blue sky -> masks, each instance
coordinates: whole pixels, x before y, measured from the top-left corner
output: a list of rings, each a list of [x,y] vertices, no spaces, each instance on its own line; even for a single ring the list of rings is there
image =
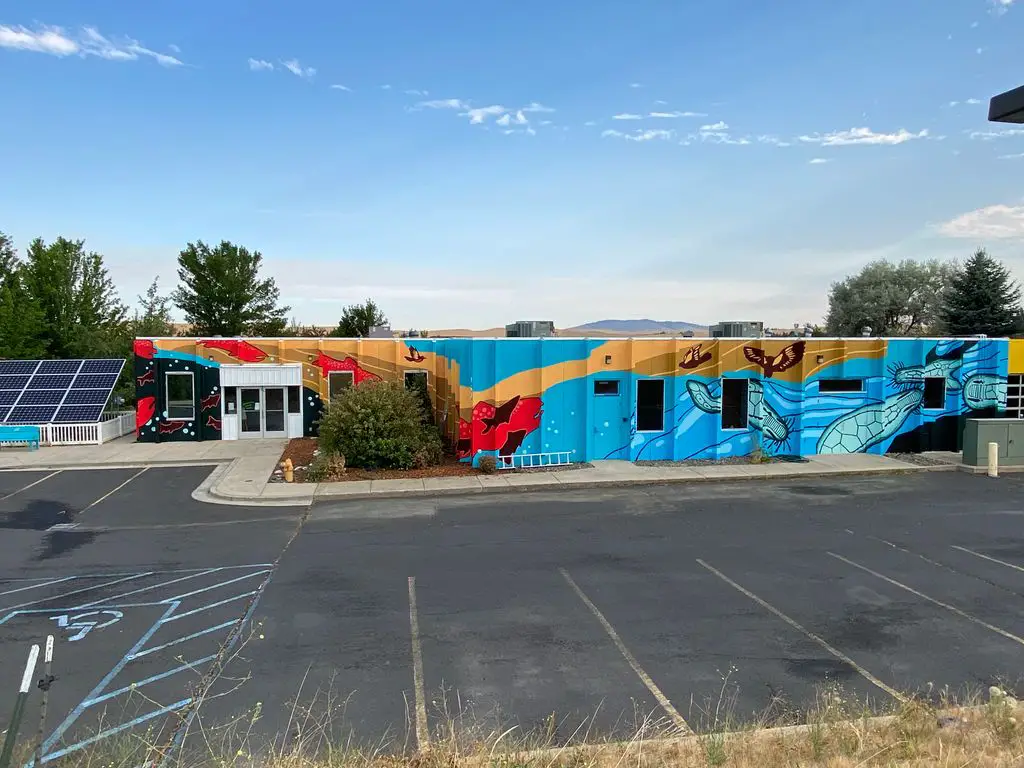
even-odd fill
[[[81,238],[104,254],[125,299],[133,300],[157,274],[168,289],[175,283],[175,255],[187,241],[229,239],[260,251],[300,322],[327,324],[350,302],[374,296],[399,328],[493,327],[520,318],[552,319],[562,327],[611,316],[711,322],[743,317],[780,325],[822,319],[829,284],[875,258],[963,257],[982,244],[1024,279],[1024,129],[986,123],[988,98],[1023,83],[1024,0],[859,0],[854,3],[737,0],[472,3],[461,0],[380,0],[370,3],[299,0],[25,1],[0,3],[0,91],[9,116],[0,122],[0,227],[24,246],[33,236]]]

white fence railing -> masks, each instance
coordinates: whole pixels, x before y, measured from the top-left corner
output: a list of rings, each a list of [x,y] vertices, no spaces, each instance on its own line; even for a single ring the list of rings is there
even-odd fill
[[[532,468],[554,466],[562,466],[571,464],[571,451],[566,451],[557,452],[514,454],[510,456],[497,457],[497,469]]]
[[[56,446],[67,445],[99,445],[135,431],[135,413],[131,410],[104,414],[102,421],[90,423],[53,423],[40,425],[40,445]]]

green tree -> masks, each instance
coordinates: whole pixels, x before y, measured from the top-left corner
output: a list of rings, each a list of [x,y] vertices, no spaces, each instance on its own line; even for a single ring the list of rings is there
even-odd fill
[[[133,335],[137,337],[166,337],[174,335],[174,326],[171,318],[170,297],[159,293],[158,278],[154,278],[145,295],[137,297],[142,311],[137,311],[133,319],[132,326]]]
[[[0,284],[4,284],[17,268],[19,263],[12,239],[0,230]]]
[[[364,303],[351,305],[344,308],[338,325],[330,335],[336,337],[367,337],[373,327],[386,325],[389,321],[372,299],[367,299]]]
[[[923,335],[937,330],[943,294],[950,282],[953,269],[952,265],[935,260],[923,262],[908,260],[897,263],[881,260],[867,264],[861,272],[831,286],[826,326],[829,334],[839,336],[857,336],[869,327],[873,336],[910,336]]]
[[[983,334],[996,337],[1009,335],[1017,330],[1021,308],[1021,288],[1013,281],[1007,268],[983,249],[979,249],[954,273],[949,289],[945,295],[941,313],[946,332],[952,335],[966,335]]]
[[[225,241],[212,248],[201,241],[188,244],[178,257],[180,283],[171,299],[183,312],[194,333],[201,336],[277,335],[285,329],[288,307],[278,307],[280,293],[273,278],[260,278],[262,254]]]
[[[35,239],[28,248],[26,260],[20,270],[25,290],[37,304],[43,316],[42,338],[48,355],[55,358],[65,358],[120,355],[128,329],[125,321],[126,309],[119,299],[99,253],[86,251],[83,240],[72,241],[59,237],[48,245],[40,238]]]

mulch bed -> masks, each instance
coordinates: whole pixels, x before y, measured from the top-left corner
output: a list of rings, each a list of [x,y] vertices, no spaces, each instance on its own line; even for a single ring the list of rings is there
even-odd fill
[[[397,479],[420,479],[442,477],[476,476],[485,474],[468,463],[461,461],[454,456],[446,455],[440,465],[421,469],[397,470],[366,470],[354,468],[347,468],[344,474],[329,478],[330,482],[347,481]],[[317,438],[296,438],[290,440],[281,456],[279,463],[290,458],[295,468],[295,482],[305,482],[305,469],[313,460],[318,444]],[[572,470],[591,466],[588,464],[573,464],[566,466],[544,467],[499,471],[522,473]],[[278,468],[271,477],[270,482],[284,482],[282,474]]]
[[[897,460],[920,466],[952,466],[951,462],[931,457],[916,453],[891,453],[886,455]]]

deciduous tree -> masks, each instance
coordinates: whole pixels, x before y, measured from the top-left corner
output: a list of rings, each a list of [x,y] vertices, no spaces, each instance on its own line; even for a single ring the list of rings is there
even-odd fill
[[[372,299],[367,299],[365,302],[344,307],[338,326],[330,335],[337,337],[366,337],[374,327],[386,325],[388,321],[384,314]]]
[[[174,327],[171,316],[170,297],[159,293],[158,278],[154,278],[145,295],[138,297],[141,312],[137,310],[132,323],[134,337],[165,337],[174,335]]]
[[[1019,321],[1021,292],[1019,286],[1013,281],[1007,268],[983,249],[979,249],[954,273],[949,289],[945,294],[942,311],[946,332],[952,335],[965,335],[984,334],[990,336],[1005,336],[1015,332]]]

